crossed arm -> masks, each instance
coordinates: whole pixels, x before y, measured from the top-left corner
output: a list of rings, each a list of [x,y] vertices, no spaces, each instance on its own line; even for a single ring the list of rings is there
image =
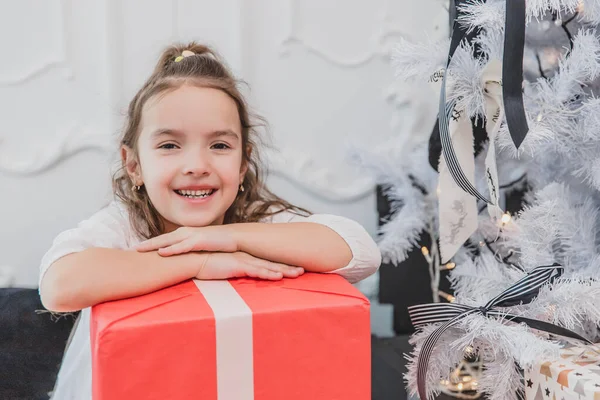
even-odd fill
[[[186,227],[149,240],[130,250],[93,247],[76,253],[69,254],[53,262],[44,275],[40,285],[40,293],[44,306],[51,311],[64,312],[82,309],[102,302],[141,295],[193,278],[204,279],[223,279],[245,276],[275,280],[285,277],[293,278],[301,275],[304,271],[329,272],[346,266],[352,258],[352,251],[344,239],[326,225],[308,222],[270,224],[264,223],[251,223],[193,228]]]

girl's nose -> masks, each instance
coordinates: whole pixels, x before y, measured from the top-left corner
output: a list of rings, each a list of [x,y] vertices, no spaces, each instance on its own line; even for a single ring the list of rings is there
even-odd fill
[[[188,154],[186,157],[183,170],[183,173],[187,175],[195,175],[200,176],[205,175],[209,175],[211,170],[210,163],[207,157],[197,152],[194,154]]]

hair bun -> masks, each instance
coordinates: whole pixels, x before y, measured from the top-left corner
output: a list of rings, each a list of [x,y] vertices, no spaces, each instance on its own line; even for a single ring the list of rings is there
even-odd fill
[[[213,50],[209,47],[208,46],[199,44],[195,42],[191,42],[187,44],[189,45],[179,47],[181,48],[180,49],[182,54],[184,51],[188,51],[193,53],[196,55],[207,55],[217,59],[215,51]]]
[[[172,45],[166,48],[161,55],[159,60],[154,70],[154,74],[163,70],[170,64],[175,61],[180,61],[185,57],[197,55],[206,56],[218,60],[219,58],[216,52],[208,46],[194,42],[190,42],[187,44],[182,44],[180,43]]]

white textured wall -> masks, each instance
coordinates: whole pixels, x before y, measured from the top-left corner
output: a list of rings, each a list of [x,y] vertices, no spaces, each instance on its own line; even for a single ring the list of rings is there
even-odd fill
[[[446,1],[438,0],[242,0],[116,1],[78,2],[71,0],[33,1],[0,1],[0,203],[0,285],[36,286],[38,262],[56,234],[93,213],[111,198],[109,169],[115,140],[127,102],[149,74],[163,46],[174,40],[197,40],[215,46],[226,59],[236,74],[250,84],[248,95],[255,109],[269,120],[273,139],[280,151],[270,155],[271,187],[284,198],[317,212],[329,212],[353,217],[375,234],[377,220],[372,183],[345,163],[345,147],[349,140],[369,146],[401,129],[416,111],[411,101],[415,88],[395,83],[388,52],[399,37],[418,38],[426,34],[436,38],[446,34]]]

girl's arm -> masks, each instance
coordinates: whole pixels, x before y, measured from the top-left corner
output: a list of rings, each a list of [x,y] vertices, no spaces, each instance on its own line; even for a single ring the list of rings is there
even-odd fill
[[[381,263],[381,254],[377,245],[367,231],[358,223],[348,218],[326,214],[316,214],[306,217],[289,212],[282,212],[274,215],[267,223],[234,225],[236,240],[240,249],[258,257],[305,267],[307,271],[334,273],[342,276],[352,283],[365,279],[377,271]]]
[[[140,253],[129,249],[134,238],[128,228],[127,218],[117,205],[113,203],[81,223],[75,228],[63,232],[56,237],[51,247],[41,260],[39,285],[41,298],[45,307],[51,311],[64,312],[79,310],[103,302],[145,294],[192,278],[205,279],[225,279],[233,277],[247,276],[265,279],[280,279],[284,277],[296,277],[302,274],[303,270],[285,265],[262,260],[241,252],[221,253],[191,253],[169,258],[160,257],[156,252]]]
[[[127,215],[118,203],[113,202],[73,228],[61,233],[54,239],[53,244],[41,260],[39,288],[43,306],[52,311],[65,312],[79,310],[102,302],[144,294],[194,277],[199,270],[206,255],[197,254],[187,254],[167,260],[153,252],[142,254],[128,249],[133,236],[129,228]]]
[[[229,229],[237,245],[237,249],[263,259],[299,266],[313,272],[328,272],[343,268],[349,264],[353,257],[352,250],[343,238],[333,230],[327,226],[315,223],[304,222],[296,223],[280,223],[276,224],[262,223],[245,223],[225,225],[221,228]]]
[[[332,215],[318,214],[305,217],[286,212],[282,212],[273,216],[270,221],[258,223],[245,223],[197,228],[187,227],[146,241],[136,247],[138,251],[150,251],[157,250],[161,256],[171,256],[196,251],[211,251],[230,252],[241,251],[263,259],[302,267],[307,271],[336,273],[343,276],[352,283],[362,280],[375,272],[381,263],[381,255],[375,242],[361,225],[347,218]]]
[[[164,288],[192,278],[212,280],[239,277],[251,277],[270,280],[278,280],[284,277],[295,278],[303,273],[303,269],[259,259],[243,252],[227,253],[189,253],[167,258],[159,256],[156,252],[140,253],[135,251],[105,248],[90,248],[83,251],[67,255],[54,262],[48,269],[41,282],[40,293],[44,306],[51,311],[65,312],[78,310],[108,301],[138,296]]]
[[[79,310],[103,302],[141,295],[190,279],[196,276],[207,255],[202,253],[189,253],[170,258],[161,257],[156,252],[142,253],[126,250],[106,248],[90,248],[83,251],[67,255],[54,262],[43,276],[40,286],[40,294],[43,305],[48,310],[58,312],[67,312]]]

